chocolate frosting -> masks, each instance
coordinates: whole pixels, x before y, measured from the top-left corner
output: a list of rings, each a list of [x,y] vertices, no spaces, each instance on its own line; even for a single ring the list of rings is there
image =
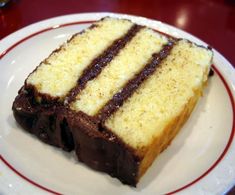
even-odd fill
[[[105,172],[125,183],[134,186],[136,185],[137,181],[138,168],[140,160],[134,153],[131,148],[124,144],[118,137],[104,129],[92,120],[93,119],[81,112],[76,113],[62,105],[56,104],[52,106],[49,106],[34,104],[32,97],[22,88],[15,100],[12,107],[15,119],[25,130],[35,135],[41,140],[46,143],[61,148],[66,151],[70,151],[75,149],[78,159],[90,167],[96,170]]]
[[[62,106],[63,105],[58,104],[54,104],[53,106],[49,105],[37,104],[34,103],[34,98],[23,88],[21,88],[17,97],[16,97],[12,107],[14,116],[17,122],[26,130],[31,133],[35,135],[41,140],[46,143],[52,145],[59,147],[66,151],[70,151],[74,149],[74,144],[72,134],[70,130],[68,129],[68,125],[63,112],[67,109]]]

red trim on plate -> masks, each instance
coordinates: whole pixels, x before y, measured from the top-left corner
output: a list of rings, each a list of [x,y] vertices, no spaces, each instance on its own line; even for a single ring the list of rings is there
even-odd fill
[[[23,42],[35,36],[44,32],[50,31],[50,30],[59,28],[67,26],[81,24],[85,24],[94,22],[94,20],[89,20],[91,21],[85,21],[75,22],[67,23],[59,25],[55,25],[51,27],[44,29],[29,35],[29,36],[26,37],[17,42],[11,46],[3,52],[0,55],[0,59],[1,59],[9,52],[14,48]]]
[[[46,191],[57,195],[61,195],[61,193],[56,192],[41,185],[35,182],[22,174],[17,170],[10,164],[8,163],[10,162],[6,162],[8,161],[4,159],[2,155],[0,155],[0,158],[5,164],[6,165],[14,172],[25,180],[37,187],[38,187]]]
[[[166,194],[169,195],[174,194],[196,183],[196,182],[200,180],[212,171],[219,163],[223,158],[227,152],[233,140],[235,132],[235,104],[233,96],[231,91],[227,83],[222,75],[217,68],[213,65],[212,64],[213,69],[218,75],[222,81],[227,91],[231,102],[233,113],[233,123],[232,128],[228,142],[226,145],[226,146],[222,153],[219,157],[210,168],[199,177],[186,185],[176,190],[172,191]]]
[[[233,95],[226,81],[222,75],[217,68],[213,65],[213,69],[218,75],[222,81],[226,89],[230,99],[233,111],[233,123],[232,128],[228,142],[225,148],[222,153],[212,166],[209,169],[196,179],[180,188],[175,190],[168,193],[167,192],[168,195],[173,194],[174,194],[185,189],[199,181],[215,168],[223,158],[227,152],[233,140],[233,139],[235,132],[235,104],[234,100]],[[22,39],[14,44],[2,53],[0,55],[0,59],[1,59],[9,52],[17,46],[23,42],[37,35],[47,31],[67,26],[81,24],[85,24],[94,22],[95,20],[93,21],[84,21],[67,23],[44,29],[40,31],[34,33]],[[56,192],[41,185],[37,183],[25,176],[17,170],[5,159],[4,159],[2,155],[0,155],[0,158],[5,165],[6,165],[14,172],[22,178],[24,179],[35,186],[40,188],[48,192],[59,195],[60,193]],[[171,36],[164,33],[162,33],[168,36]],[[158,30],[155,31],[159,32]]]

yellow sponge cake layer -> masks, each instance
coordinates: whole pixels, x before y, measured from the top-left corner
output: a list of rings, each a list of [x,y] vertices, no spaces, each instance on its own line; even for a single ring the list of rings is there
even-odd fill
[[[28,78],[26,82],[28,85],[32,85],[36,88],[38,92],[44,94],[48,94],[53,97],[58,97],[63,98],[76,84],[78,79],[82,73],[85,68],[90,64],[92,60],[100,54],[113,43],[113,41],[119,38],[125,34],[129,30],[133,24],[127,20],[122,20],[111,18],[106,18],[94,24],[94,28],[88,28],[83,32],[74,36],[70,41],[62,46],[59,50],[55,52],[44,61],[40,65]]]
[[[133,95],[125,102],[123,106],[106,121],[105,125],[110,129],[126,143],[137,151],[142,152],[155,140],[161,139],[165,136],[164,131],[167,126],[174,118],[180,114],[187,104],[190,99],[191,98],[196,95],[196,91],[201,90],[204,83],[207,78],[209,67],[211,63],[212,53],[211,51],[201,47],[199,47],[185,40],[180,40],[173,48],[170,55],[164,60],[162,62],[160,66],[152,76],[147,79]]]
[[[144,28],[138,32],[132,40],[128,43],[126,47],[122,49],[118,55],[103,69],[100,75],[96,78],[88,82],[85,89],[81,91],[78,95],[76,101],[72,105],[72,109],[78,111],[82,111],[91,116],[96,115],[97,113],[113,96],[116,93],[136,74],[143,68],[151,57],[153,53],[158,53],[162,48],[168,41],[166,37],[159,34],[147,28]]]

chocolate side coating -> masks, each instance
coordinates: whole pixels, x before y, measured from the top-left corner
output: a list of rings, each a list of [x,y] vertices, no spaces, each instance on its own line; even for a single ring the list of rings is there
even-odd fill
[[[46,143],[61,148],[66,151],[75,150],[79,161],[83,162],[90,167],[96,170],[105,172],[113,177],[117,177],[122,182],[129,185],[135,186],[138,181],[137,177],[139,164],[141,160],[134,154],[133,150],[122,142],[117,136],[105,129],[90,117],[81,112],[76,113],[63,105],[57,104],[53,106],[34,104],[33,99],[27,91],[26,92],[23,87],[19,92],[18,96],[16,97],[12,107],[14,116],[17,122],[27,131],[35,135],[41,140]]]
[[[90,167],[96,170],[102,171],[107,173],[113,177],[117,177],[122,183],[134,186],[136,186],[138,179],[137,177],[140,160],[134,153],[131,148],[122,142],[117,136],[110,132],[105,129],[101,130],[99,125],[90,122],[80,116],[80,113],[75,113],[72,111],[70,111],[67,116],[68,122],[71,129],[73,133],[75,144],[75,150],[79,161],[83,162]]]
[[[35,135],[41,140],[46,143],[54,146],[59,147],[66,151],[70,151],[74,149],[74,143],[71,131],[68,129],[68,125],[64,115],[66,108],[59,104],[54,104],[53,106],[49,105],[40,105],[34,103],[34,98],[23,88],[21,88],[18,95],[13,103],[12,109],[15,118],[18,123],[22,128]]]

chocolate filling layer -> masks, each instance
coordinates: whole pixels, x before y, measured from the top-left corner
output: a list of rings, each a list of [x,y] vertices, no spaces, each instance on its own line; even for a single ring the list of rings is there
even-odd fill
[[[126,84],[121,91],[115,94],[111,100],[107,102],[105,106],[100,110],[97,116],[102,122],[104,121],[122,105],[126,99],[130,97],[138,88],[150,75],[154,73],[161,61],[167,57],[173,47],[175,42],[173,41],[169,41],[163,48],[159,53],[153,53],[152,58],[149,63],[145,65],[145,66],[137,75]]]
[[[134,24],[131,28],[126,34],[112,43],[112,45],[107,48],[101,55],[94,59],[91,63],[83,72],[83,73],[79,79],[78,79],[76,87],[75,87],[71,90],[67,96],[67,100],[66,103],[70,103],[70,102],[74,101],[77,95],[81,90],[85,88],[86,83],[91,80],[98,76],[106,65],[111,62],[114,57],[120,52],[122,48],[124,48],[127,43],[131,41],[131,40],[136,34],[143,26],[138,25]]]

